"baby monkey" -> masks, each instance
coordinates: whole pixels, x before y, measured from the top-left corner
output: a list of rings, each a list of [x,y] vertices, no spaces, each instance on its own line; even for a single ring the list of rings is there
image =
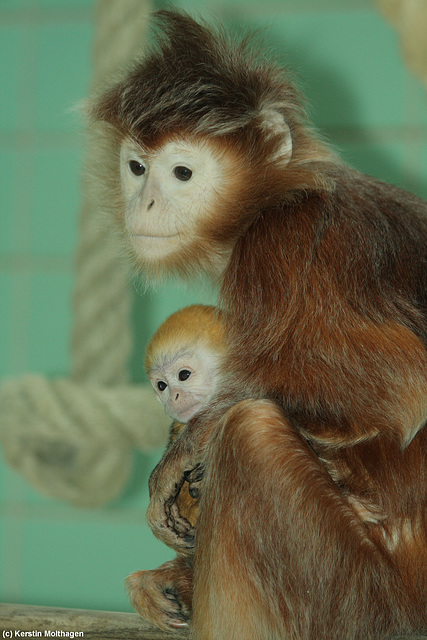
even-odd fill
[[[226,354],[224,314],[214,306],[200,305],[193,305],[184,308],[169,316],[156,332],[148,344],[145,363],[147,374],[158,398],[174,421],[171,426],[167,451],[190,418],[206,407],[214,396],[221,379],[222,361]],[[185,482],[176,499],[174,507],[175,519],[169,525],[175,530],[179,529],[179,522],[185,522],[182,533],[186,532],[188,522],[193,528],[196,522],[198,509],[198,496],[189,490],[189,483]],[[363,501],[350,495],[347,499],[361,520],[366,523],[377,524],[385,519],[385,515],[367,500]]]
[[[168,449],[185,425],[194,415],[207,406],[217,390],[220,379],[221,364],[226,352],[225,340],[224,319],[222,312],[214,306],[202,305],[191,305],[180,310],[169,316],[152,337],[147,347],[145,362],[146,371],[158,399],[164,406],[166,411],[174,421],[171,426]],[[198,498],[190,494],[188,482],[185,482],[175,502],[180,517],[188,521],[193,528],[197,518]]]

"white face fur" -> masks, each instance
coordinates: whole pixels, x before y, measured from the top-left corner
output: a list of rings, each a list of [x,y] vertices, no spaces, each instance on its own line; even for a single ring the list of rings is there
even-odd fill
[[[155,152],[148,154],[132,140],[126,138],[122,143],[120,157],[120,169],[121,185],[125,203],[125,223],[133,250],[146,261],[161,260],[192,240],[197,232],[197,221],[203,217],[208,205],[214,200],[215,190],[219,188],[224,172],[223,165],[206,144],[180,141],[170,141]]]
[[[175,420],[186,422],[208,404],[216,389],[218,381],[219,356],[206,348],[199,347],[182,351],[170,358],[165,356],[149,373],[150,381],[158,398],[165,407],[167,413]]]

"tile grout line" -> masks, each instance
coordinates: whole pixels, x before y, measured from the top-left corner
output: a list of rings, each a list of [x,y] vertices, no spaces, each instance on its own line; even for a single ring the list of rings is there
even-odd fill
[[[23,533],[22,520],[25,516],[25,509],[22,492],[22,486],[12,481],[6,489],[7,499],[16,504],[22,513],[21,517],[8,518],[5,523],[4,565],[2,574],[3,592],[8,593],[8,597],[19,602],[23,596]],[[11,359],[8,369],[13,373],[24,371],[28,368],[31,301],[31,276],[29,272],[18,274],[13,271],[13,287],[10,312],[13,320],[11,339]],[[36,96],[37,62],[37,36],[32,28],[26,28],[21,35],[21,55],[17,65],[17,72],[20,79],[18,100],[17,121],[28,124],[32,142],[35,123],[34,118],[34,108]],[[27,177],[33,175],[31,163],[31,153],[23,155],[20,166],[22,170],[16,173],[13,186],[14,202],[14,225],[12,230],[13,236],[17,238],[24,254],[31,255],[30,221],[32,206],[33,185],[27,183]],[[21,183],[22,178],[25,182],[24,187]]]

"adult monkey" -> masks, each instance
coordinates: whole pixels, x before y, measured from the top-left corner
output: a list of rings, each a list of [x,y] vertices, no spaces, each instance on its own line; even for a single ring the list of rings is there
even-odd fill
[[[135,575],[130,584],[132,600],[142,614],[161,626],[178,613],[188,617],[193,586],[192,634],[196,639],[319,640],[371,640],[427,626],[427,390],[426,305],[427,205],[413,195],[347,168],[307,128],[298,94],[284,72],[254,57],[244,42],[231,47],[226,37],[179,13],[158,12],[161,34],[159,46],[91,105],[92,119],[98,122],[102,150],[96,183],[121,227],[124,241],[148,279],[206,271],[222,278],[222,304],[228,315],[226,381],[211,409],[195,416],[178,436],[151,476],[150,524],[157,535],[181,554],[192,553],[192,534],[171,526],[175,497],[192,470],[205,466],[194,557],[187,562],[184,555],[158,571],[148,586]],[[352,507],[364,504],[372,522]],[[187,605],[180,610],[182,592]]]

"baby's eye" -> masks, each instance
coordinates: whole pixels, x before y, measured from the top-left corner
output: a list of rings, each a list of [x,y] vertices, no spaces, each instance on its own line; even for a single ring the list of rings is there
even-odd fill
[[[160,391],[164,391],[166,389],[167,385],[164,381],[158,381],[157,383],[157,387],[159,390]]]
[[[184,381],[188,379],[190,377],[191,373],[189,370],[184,369],[180,371],[179,372],[178,377],[180,381]]]

